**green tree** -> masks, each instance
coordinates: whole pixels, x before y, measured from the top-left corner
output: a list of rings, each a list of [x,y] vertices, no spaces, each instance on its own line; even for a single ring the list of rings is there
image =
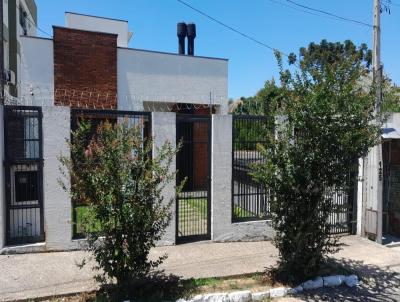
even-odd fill
[[[256,115],[262,115],[270,117],[274,117],[274,112],[276,108],[281,102],[281,88],[277,86],[274,79],[265,82],[264,87],[258,91],[256,95],[252,97],[242,97],[239,103],[235,109],[233,113],[235,114]]]
[[[275,134],[269,137],[269,148],[259,147],[266,163],[254,166],[254,177],[273,193],[270,206],[272,225],[276,231],[274,242],[279,251],[279,264],[271,273],[279,280],[296,283],[316,276],[327,255],[338,251],[341,247],[337,237],[331,233],[332,227],[328,220],[329,215],[336,209],[332,201],[332,194],[336,189],[348,190],[355,180],[348,177],[350,169],[355,168],[355,160],[366,155],[369,149],[377,143],[379,135],[379,125],[375,124],[374,107],[374,86],[364,84],[363,79],[369,77],[370,67],[369,50],[363,45],[357,48],[349,40],[342,44],[323,41],[319,44],[311,43],[307,48],[301,48],[299,62],[294,55],[290,56],[289,64],[296,64],[301,68],[294,73],[284,68],[280,53],[276,54],[280,71],[282,90],[283,95],[276,114],[281,117],[281,123],[276,128]]]
[[[73,199],[89,205],[83,224],[87,239],[87,250],[92,253],[97,264],[95,268],[99,273],[95,278],[104,285],[115,283],[116,300],[135,297],[135,284],[148,277],[162,262],[167,256],[152,260],[149,259],[149,251],[162,236],[170,220],[171,204],[174,200],[164,200],[162,193],[163,187],[175,179],[175,173],[170,173],[169,168],[175,152],[169,143],[165,143],[157,152],[157,156],[151,159],[152,140],[142,138],[141,127],[130,127],[127,122],[112,124],[106,121],[98,126],[97,131],[88,144],[88,139],[92,130],[89,122],[81,122],[77,130],[73,132],[70,144],[71,157],[60,157],[62,169],[66,178],[71,180],[71,187],[64,186]]]

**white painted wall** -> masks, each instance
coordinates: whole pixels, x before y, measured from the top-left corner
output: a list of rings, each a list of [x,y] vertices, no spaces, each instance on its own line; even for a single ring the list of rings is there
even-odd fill
[[[176,114],[169,112],[152,112],[152,135],[154,139],[153,148],[153,156],[157,156],[158,149],[162,147],[168,141],[174,149],[176,146]],[[176,211],[176,205],[175,200],[171,205],[171,220],[162,239],[158,243],[158,245],[171,245],[175,244],[175,239],[176,223],[175,219]],[[175,182],[166,185],[162,192],[165,202],[169,202],[170,200],[175,198],[176,193],[175,186]],[[176,169],[176,161],[174,157],[170,167],[170,172],[173,173]]]
[[[65,18],[66,26],[69,28],[108,33],[116,34],[118,35],[117,42],[118,47],[128,47],[128,43],[130,39],[131,34],[128,27],[128,22],[123,20],[119,20],[79,14],[69,12],[65,12]]]
[[[211,103],[220,106],[220,113],[227,114],[228,96],[228,61],[223,59],[218,59],[199,57],[194,57],[164,53],[132,49],[119,48],[117,57],[118,83],[118,108],[122,110],[143,110],[143,102],[176,103],[176,102],[183,103],[206,104],[210,104],[210,92],[211,92]]]
[[[21,37],[20,89],[20,96],[24,105],[51,106],[54,104],[54,71],[53,48],[53,41],[49,39],[30,37]]]
[[[232,177],[232,115],[212,115],[212,186],[211,190],[212,202],[212,215],[211,219],[212,229],[212,241],[247,241],[271,239],[274,235],[274,231],[267,223],[267,221],[260,221],[237,223],[232,223],[231,181]]]
[[[3,162],[4,160],[4,106],[0,104],[0,164],[0,219],[0,249],[4,247],[5,245],[5,240],[6,232],[5,234],[6,222],[5,224],[6,219],[5,204],[6,206],[4,187],[4,180],[5,174]]]
[[[63,250],[76,248],[76,243],[71,240],[72,236],[71,211],[71,200],[69,194],[62,189],[58,181],[59,179],[63,179],[59,169],[60,165],[58,158],[61,154],[68,157],[70,152],[66,139],[70,137],[70,107],[52,106],[50,107],[43,107],[43,149],[44,165],[43,169],[44,179],[44,221],[46,241],[46,250]],[[64,184],[68,185],[67,180]]]

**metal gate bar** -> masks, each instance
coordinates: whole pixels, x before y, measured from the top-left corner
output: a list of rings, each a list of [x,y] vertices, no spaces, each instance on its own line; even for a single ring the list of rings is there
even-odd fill
[[[177,114],[176,123],[177,135],[177,139],[182,145],[177,155],[176,161],[177,165],[177,185],[184,184],[181,192],[177,194],[176,207],[176,241],[178,243],[210,239],[211,235],[210,231],[211,227],[210,182],[211,160],[211,121],[210,116]]]
[[[40,107],[17,106],[6,106],[4,112],[5,150],[5,171],[6,205],[6,240],[7,244],[23,244],[44,241],[45,237],[44,232],[43,205],[43,165],[42,142],[42,113]]]

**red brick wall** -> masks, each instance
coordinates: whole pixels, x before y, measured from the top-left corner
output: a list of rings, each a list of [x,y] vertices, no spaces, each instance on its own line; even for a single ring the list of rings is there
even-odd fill
[[[102,109],[113,109],[117,108],[117,102],[116,98],[117,90],[117,35],[111,34],[93,32],[57,27],[53,27],[54,39],[54,74],[55,96],[55,105],[63,105],[75,107],[91,108]]]

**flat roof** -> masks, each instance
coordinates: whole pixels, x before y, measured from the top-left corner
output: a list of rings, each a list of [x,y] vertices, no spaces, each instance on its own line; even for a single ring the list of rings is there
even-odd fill
[[[195,56],[184,55],[176,53],[167,52],[150,50],[144,49],[133,48],[125,47],[117,47],[117,49],[123,49],[128,50],[145,52],[152,53],[170,55],[184,57],[196,58],[205,59],[211,59],[216,60],[229,61],[229,59],[225,58],[212,57],[204,56],[199,56],[193,55]],[[51,38],[42,37],[25,35],[21,35],[21,37],[29,38],[46,40],[53,41],[53,39]],[[52,26],[54,27],[58,27],[60,26]],[[59,27],[61,28],[65,28],[66,27]],[[67,28],[65,29],[69,29],[71,28]]]
[[[63,29],[75,31],[80,31],[92,33],[104,34],[105,35],[118,36],[118,34],[117,33],[113,33],[98,31],[83,29],[75,28],[60,26],[53,25],[52,27],[54,28],[58,28]]]
[[[162,54],[178,56],[183,57],[199,58],[206,59],[211,59],[218,60],[229,61],[229,59],[225,58],[214,57],[202,56],[196,56],[198,55],[190,56],[185,54],[185,55],[177,53],[166,52],[160,51],[151,50],[143,49],[132,48],[126,47],[118,47],[116,48],[123,49],[137,51],[145,52]]]
[[[71,14],[83,16],[96,18],[109,20],[123,22],[129,23],[127,22],[129,21],[120,19],[105,17],[92,15],[80,13],[73,12],[67,11],[66,10],[65,14]]]

